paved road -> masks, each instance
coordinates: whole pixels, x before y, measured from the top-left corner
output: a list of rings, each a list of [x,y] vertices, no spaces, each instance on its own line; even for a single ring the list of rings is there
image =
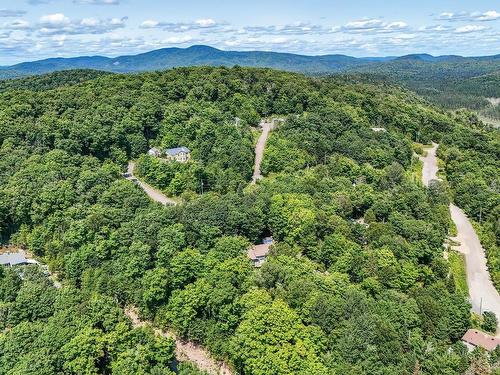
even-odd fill
[[[457,206],[450,204],[450,210],[452,219],[456,225],[458,234],[453,239],[461,244],[456,249],[465,255],[466,262],[467,280],[472,308],[474,312],[478,313],[486,311],[493,311],[500,320],[500,296],[492,282],[488,271],[485,253],[482,247],[479,239],[473,227],[464,212]]]
[[[487,266],[485,252],[471,223],[463,211],[458,207],[450,203],[450,209],[451,217],[457,228],[457,236],[451,239],[461,244],[455,248],[465,255],[467,279],[470,300],[473,312],[480,313],[486,311],[493,311],[500,320],[500,295],[492,283]],[[421,157],[423,164],[423,170],[422,177],[423,183],[426,187],[432,179],[437,179],[437,165],[436,150],[438,145],[434,143],[431,149],[427,149],[427,157]]]
[[[265,147],[269,133],[274,127],[273,122],[266,122],[265,120],[261,120],[260,127],[262,128],[262,132],[257,142],[255,149],[255,154],[254,171],[252,179],[252,184],[255,184],[257,180],[261,179],[262,177],[260,169],[261,164],[263,159],[263,155]]]
[[[194,363],[200,370],[205,371],[209,374],[214,375],[232,375],[232,372],[226,364],[222,362],[214,360],[204,348],[198,345],[188,341],[184,341],[178,338],[173,332],[161,330],[157,328],[154,328],[155,335],[172,338],[175,342],[176,347],[175,351],[176,359],[181,362],[188,361]],[[125,314],[131,319],[133,327],[139,327],[150,326],[150,322],[143,321],[138,317],[137,309],[133,307],[129,307],[124,310]]]
[[[133,173],[135,167],[135,163],[133,161],[129,161],[128,166],[127,173],[131,175],[125,178],[129,180],[137,180],[138,185],[142,188],[151,199],[164,205],[176,205],[177,203],[176,201],[168,197],[160,191],[154,188],[150,185],[137,179],[137,178]]]

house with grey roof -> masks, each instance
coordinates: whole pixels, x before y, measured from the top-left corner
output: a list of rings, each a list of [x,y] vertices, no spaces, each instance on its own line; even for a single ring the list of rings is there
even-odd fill
[[[22,252],[8,252],[0,254],[0,265],[11,267],[12,266],[20,265],[24,265],[29,263],[25,256],[26,255]]]
[[[182,147],[173,148],[167,149],[165,151],[165,155],[168,160],[171,160],[179,162],[184,163],[190,160],[190,149],[182,146]]]

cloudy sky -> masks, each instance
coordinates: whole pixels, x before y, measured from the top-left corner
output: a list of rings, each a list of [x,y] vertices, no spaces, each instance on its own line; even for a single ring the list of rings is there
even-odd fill
[[[249,1],[231,0],[175,0],[0,0],[0,65],[8,65],[23,61],[62,56],[99,55],[113,56],[138,53],[164,47],[185,47],[196,44],[205,44],[227,50],[261,50],[282,51],[312,55],[338,53],[356,56],[382,56],[424,52],[434,54],[488,55],[500,53],[500,0],[421,0],[417,1],[369,0],[253,0]]]

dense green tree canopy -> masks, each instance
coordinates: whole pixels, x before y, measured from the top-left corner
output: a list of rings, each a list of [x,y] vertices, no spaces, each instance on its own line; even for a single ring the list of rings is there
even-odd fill
[[[40,373],[167,374],[173,358],[172,341],[158,338],[148,329],[133,329],[120,308],[135,304],[143,317],[207,347],[216,358],[223,359],[241,374],[413,374],[418,367],[427,374],[455,373],[466,370],[470,359],[457,341],[471,325],[468,301],[456,289],[447,263],[442,256],[442,245],[451,225],[447,208],[450,195],[482,224],[487,235],[498,235],[498,135],[465,113],[448,113],[432,107],[416,96],[394,87],[342,81],[334,78],[312,78],[267,69],[219,68],[200,67],[134,75],[101,75],[53,84],[42,92],[37,84],[7,85],[0,95],[0,230],[2,241],[22,246],[49,265],[64,285],[56,291],[46,277],[24,276],[22,269],[1,269],[0,278],[0,374]],[[413,177],[415,163],[412,142],[439,141],[448,181],[425,190]],[[253,163],[253,146],[260,118],[276,115],[286,120],[271,133],[263,160],[264,179],[250,186]],[[137,159],[137,174],[170,195],[179,195],[180,205],[166,207],[150,201],[141,188],[121,177],[128,159]],[[169,147],[184,145],[192,149],[192,160],[184,165],[144,156],[149,146]],[[270,235],[276,240],[263,267],[255,268],[246,257],[248,247]],[[188,364],[180,373],[197,374]]]

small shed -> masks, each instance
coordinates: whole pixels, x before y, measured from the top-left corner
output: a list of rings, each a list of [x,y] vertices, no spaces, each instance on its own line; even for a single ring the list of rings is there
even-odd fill
[[[154,147],[148,150],[148,155],[156,157],[160,157],[161,156],[161,152],[160,149]]]
[[[462,340],[471,351],[476,347],[482,348],[490,352],[494,350],[500,343],[500,339],[475,329],[469,329],[462,338]]]

